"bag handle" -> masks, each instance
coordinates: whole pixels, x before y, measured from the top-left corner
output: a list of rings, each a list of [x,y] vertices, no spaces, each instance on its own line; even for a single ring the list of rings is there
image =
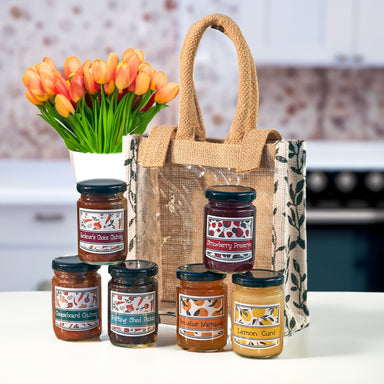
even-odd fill
[[[205,17],[193,24],[186,36],[181,50],[180,61],[180,106],[179,123],[176,136],[176,140],[192,140],[205,141],[205,131],[197,98],[193,78],[193,70],[195,58],[198,46],[203,34],[209,26],[222,32],[231,39],[237,49],[239,72],[239,84],[238,99],[236,111],[230,130],[224,143],[233,144],[239,144],[242,142],[245,132],[256,127],[259,101],[259,95],[256,71],[252,56],[248,46],[238,26],[233,20],[226,16],[217,14],[213,14]]]

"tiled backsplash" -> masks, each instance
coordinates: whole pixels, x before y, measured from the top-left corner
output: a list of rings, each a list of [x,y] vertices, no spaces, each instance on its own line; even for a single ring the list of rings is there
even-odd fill
[[[99,58],[105,59],[112,50],[121,56],[127,47],[142,48],[148,61],[157,69],[167,73],[169,81],[177,81],[180,44],[184,37],[180,23],[188,21],[190,25],[198,18],[191,8],[189,17],[180,17],[179,0],[144,1],[106,0],[101,1],[49,0],[1,0],[0,5],[1,18],[0,23],[0,158],[64,158],[68,156],[66,148],[54,130],[37,116],[38,109],[26,100],[21,78],[27,68],[49,55],[60,68],[67,56],[77,55],[81,60]],[[258,69],[259,84],[261,96],[259,128],[276,128],[284,137],[317,140],[384,140],[384,68],[370,69],[263,67]],[[226,50],[216,43],[215,48],[208,59],[205,53],[198,55],[195,67],[195,80],[208,137],[225,137],[235,110],[237,97],[237,67],[226,60]],[[152,124],[177,124],[178,98],[166,110],[161,112]],[[236,19],[236,7],[229,9],[227,0],[221,11]],[[221,3],[217,0],[210,0],[206,3]],[[237,63],[234,56],[230,62]]]

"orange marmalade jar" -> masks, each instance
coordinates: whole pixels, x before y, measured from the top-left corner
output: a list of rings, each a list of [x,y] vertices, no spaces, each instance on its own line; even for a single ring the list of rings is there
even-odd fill
[[[77,189],[81,196],[77,203],[78,213],[78,250],[79,258],[85,263],[101,265],[104,264],[117,264],[125,260],[127,253],[127,200],[123,195],[127,188],[126,182],[115,179],[92,179],[82,181],[77,183]]]
[[[83,264],[77,256],[55,258],[52,262],[52,267],[54,271],[54,276],[52,279],[52,314],[53,326],[56,337],[63,340],[73,341],[94,339],[100,336],[101,332],[101,278],[98,272],[99,266]]]
[[[176,272],[177,278],[181,281],[177,288],[177,339],[178,345],[184,349],[191,351],[216,351],[224,348],[227,342],[227,288],[223,280],[227,275],[208,271],[203,264],[188,264],[179,267]]]
[[[284,292],[283,288],[284,276],[277,272],[268,270],[254,269],[243,274],[233,274],[232,278],[235,288],[232,294],[232,343],[233,351],[241,355],[249,357],[267,358],[278,354],[283,350],[284,330]]]

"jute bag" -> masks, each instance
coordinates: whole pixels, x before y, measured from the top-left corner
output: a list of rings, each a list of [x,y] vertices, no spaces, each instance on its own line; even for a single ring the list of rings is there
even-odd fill
[[[203,248],[203,208],[207,201],[203,195],[207,186],[218,184],[238,184],[256,188],[256,234],[255,267],[283,271],[285,275],[286,315],[285,323],[286,334],[290,334],[306,326],[309,322],[307,302],[305,196],[305,142],[282,140],[280,134],[273,130],[261,130],[256,128],[259,98],[256,71],[250,51],[237,25],[228,17],[221,15],[210,15],[195,23],[188,32],[181,50],[180,63],[180,113],[178,126],[160,126],[152,128],[148,138],[135,135],[124,137],[125,164],[127,172],[129,207],[129,220],[128,236],[130,240],[128,258],[152,260],[159,264],[159,295],[161,311],[171,311],[175,309],[177,279],[175,273],[177,267],[185,263],[202,262]],[[198,44],[204,32],[210,26],[222,32],[231,39],[237,50],[239,69],[239,91],[236,113],[225,141],[207,139],[193,82],[193,67]]]

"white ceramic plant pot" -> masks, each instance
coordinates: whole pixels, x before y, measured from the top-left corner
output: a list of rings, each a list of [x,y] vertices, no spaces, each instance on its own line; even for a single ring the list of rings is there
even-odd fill
[[[103,154],[85,153],[70,151],[70,158],[75,180],[77,182],[84,180],[98,178],[108,178],[119,179],[125,181],[126,179],[125,175],[124,158],[123,153]]]

